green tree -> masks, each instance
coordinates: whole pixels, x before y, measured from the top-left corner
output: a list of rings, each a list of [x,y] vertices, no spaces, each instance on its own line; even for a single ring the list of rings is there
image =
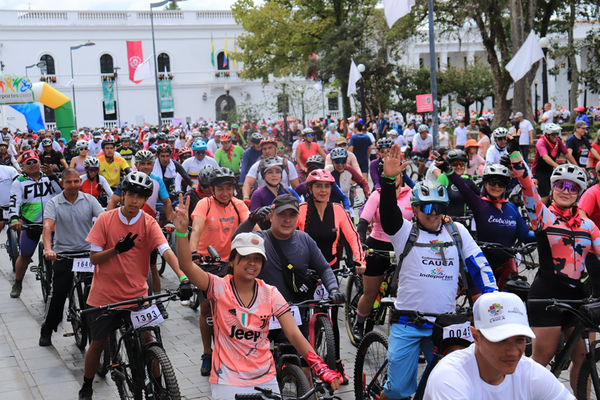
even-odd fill
[[[179,6],[176,1],[171,1],[165,6],[164,10],[181,10]]]
[[[416,105],[416,96],[418,95],[430,93],[430,70],[426,68],[415,69],[411,68],[399,67],[395,71],[389,78],[395,86],[395,93],[397,98],[393,104],[393,108],[400,111],[404,114],[410,113],[414,114],[417,112]],[[443,85],[438,85],[438,99],[448,93]],[[442,75],[438,75],[438,84],[445,79]]]
[[[470,106],[474,103],[478,101],[482,103],[487,98],[494,94],[494,78],[488,65],[477,59],[473,62],[468,63],[463,67],[449,66],[438,75],[442,92],[455,96],[457,102],[463,106],[467,115]]]

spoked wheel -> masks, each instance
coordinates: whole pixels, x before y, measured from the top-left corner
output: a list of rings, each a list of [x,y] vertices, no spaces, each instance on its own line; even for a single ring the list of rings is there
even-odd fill
[[[146,350],[146,361],[147,375],[150,379],[150,383],[146,385],[146,399],[167,400],[180,400],[181,398],[177,381],[174,370],[166,353],[160,346],[152,346]]]
[[[388,340],[384,335],[377,331],[373,331],[365,335],[358,348],[355,365],[354,384],[355,398],[358,400],[375,399],[379,399],[385,383],[387,379],[387,374],[388,368],[387,364],[388,348]]]
[[[39,261],[37,274],[39,276],[43,299],[46,304],[50,295],[51,288],[52,272],[51,268],[49,264],[45,259],[44,254],[44,248],[41,242],[38,247],[38,261]]]
[[[363,281],[361,275],[354,275],[349,277],[347,284],[346,293],[345,319],[345,323],[349,339],[353,345],[358,347],[360,341],[354,336],[352,331],[357,317],[357,310],[358,302],[363,293]]]
[[[134,380],[134,376],[130,366],[130,358],[126,349],[126,341],[122,342],[120,347],[117,347],[118,343],[124,332],[124,328],[122,327],[112,333],[109,337],[108,345],[112,360],[111,377],[116,384],[119,395],[122,400],[142,400],[142,387],[136,389],[136,384]]]
[[[73,288],[69,299],[71,319],[71,323],[76,345],[79,349],[84,350],[86,347],[89,333],[88,330],[88,326],[81,314],[81,311],[85,308],[84,293],[85,282],[78,282],[78,285]]]
[[[597,399],[597,392],[593,384],[591,375],[592,371],[589,364],[587,357],[592,356],[588,354],[586,358],[581,366],[578,376],[577,383],[577,400]],[[595,348],[593,358],[594,356],[594,367],[596,370],[596,374],[600,374],[600,349]]]
[[[9,233],[10,237],[8,250],[11,261],[12,267],[14,273],[16,270],[16,262],[19,256],[20,251],[19,244],[19,233],[13,229],[9,229]]]
[[[292,364],[285,364],[282,369],[279,377],[278,378],[279,387],[281,392],[281,397],[284,399],[295,399],[302,396],[308,392],[311,388],[307,378],[303,371],[299,366]]]
[[[527,254],[519,254],[517,258],[518,266],[518,274],[521,276],[526,278],[528,283],[532,283],[536,276],[539,269],[539,258],[537,249]]]
[[[336,366],[335,347],[335,338],[332,325],[329,319],[324,315],[317,315],[315,320],[314,331],[315,338],[314,343],[316,354],[320,356],[330,369],[335,370]]]

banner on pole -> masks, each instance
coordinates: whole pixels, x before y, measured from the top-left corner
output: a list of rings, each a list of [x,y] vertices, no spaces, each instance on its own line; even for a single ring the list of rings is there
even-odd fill
[[[31,82],[28,77],[9,74],[4,75],[0,75],[0,104],[15,104],[30,103],[35,101]]]
[[[416,98],[417,113],[426,112],[432,112],[434,109],[432,94],[426,94],[422,95],[417,95]]]
[[[103,89],[104,107],[106,114],[115,114],[115,110],[114,89],[113,82],[102,82]]]
[[[129,70],[129,79],[136,84],[140,84],[141,80],[135,80],[134,78],[135,72],[138,67],[143,62],[143,58],[142,41],[127,41],[127,55]]]
[[[161,107],[161,112],[174,112],[174,106],[171,85],[171,81],[166,79],[159,82],[159,91]]]

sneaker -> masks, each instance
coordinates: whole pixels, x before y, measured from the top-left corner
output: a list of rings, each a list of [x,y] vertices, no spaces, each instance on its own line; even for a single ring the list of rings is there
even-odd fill
[[[356,341],[357,342],[363,341],[362,340],[364,336],[364,324],[363,324],[356,322],[352,329],[352,333]]]
[[[161,313],[164,319],[168,319],[169,315],[164,306],[163,303],[157,303],[157,307]]]
[[[52,339],[51,341],[52,333],[52,329],[48,328],[43,324],[41,328],[41,330],[39,342],[39,346],[45,347],[47,346],[51,346],[52,344]]]
[[[341,361],[336,363],[336,370],[341,374],[342,378],[340,383],[342,384],[340,385],[348,385],[349,383],[349,378],[345,371],[343,363]]]
[[[22,290],[22,282],[15,282],[12,287],[12,289],[10,295],[11,298],[19,298]]]
[[[180,302],[182,306],[187,307],[189,307],[191,303],[190,300],[181,300]]]
[[[201,376],[210,376],[212,360],[212,358],[211,354],[203,354],[201,357],[202,361],[201,370]]]
[[[78,400],[92,400],[93,390],[91,386],[84,386],[79,390]]]

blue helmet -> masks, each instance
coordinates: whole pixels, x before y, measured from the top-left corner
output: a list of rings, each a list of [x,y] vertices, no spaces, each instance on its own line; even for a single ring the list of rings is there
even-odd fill
[[[194,151],[198,151],[207,150],[207,144],[205,141],[201,140],[197,140],[193,142],[192,146],[192,150]]]
[[[425,204],[431,204],[438,203],[447,205],[449,202],[449,198],[446,187],[437,182],[426,180],[421,182],[416,183],[412,190],[410,201],[412,205]]]

